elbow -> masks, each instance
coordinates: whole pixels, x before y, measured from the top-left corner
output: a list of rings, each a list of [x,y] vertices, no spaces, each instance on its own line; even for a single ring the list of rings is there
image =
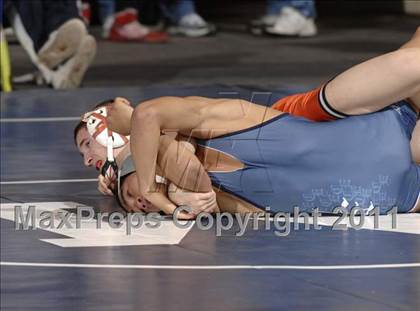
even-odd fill
[[[404,49],[399,51],[399,57],[397,57],[397,61],[396,66],[397,64],[398,68],[403,68],[407,74],[407,76],[413,76],[417,77],[417,83],[420,83],[420,47],[416,47],[414,48],[410,48]]]
[[[139,105],[135,108],[132,116],[132,120],[131,120],[133,124],[137,123],[138,124],[145,124],[159,122],[159,112],[157,108],[152,106],[148,103],[144,103]]]

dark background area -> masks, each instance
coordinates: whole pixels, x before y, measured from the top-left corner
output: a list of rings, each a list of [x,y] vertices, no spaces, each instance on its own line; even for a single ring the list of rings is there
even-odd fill
[[[204,17],[216,21],[224,21],[228,19],[232,22],[241,23],[264,14],[266,5],[266,0],[197,0],[195,1],[198,12]],[[315,3],[318,14],[318,17],[363,15],[403,14],[403,2],[399,0],[374,1],[370,0],[339,0],[325,1],[316,0]],[[143,0],[139,1],[127,0],[118,0],[117,4],[117,8],[134,7],[140,11],[140,17],[144,23],[152,23],[156,20],[159,14],[156,8],[156,0]],[[88,0],[93,9],[93,22],[98,25],[98,18],[96,12],[97,3],[96,0]]]
[[[100,35],[101,31],[100,26],[93,24],[89,30],[98,39],[98,50],[97,55],[83,82],[84,87],[132,86],[141,87],[148,86],[187,85],[191,86],[215,84],[238,85],[248,85],[267,88],[290,87],[309,88],[318,85],[351,66],[367,59],[396,49],[410,38],[420,23],[420,16],[402,14],[402,1],[316,1],[318,12],[316,23],[318,27],[318,35],[310,38],[285,38],[265,36],[257,37],[250,34],[247,27],[250,21],[264,14],[266,0],[197,0],[197,9],[207,20],[216,24],[219,30],[215,36],[198,38],[172,37],[167,44],[117,43],[103,40]],[[20,46],[16,43],[10,45],[11,58],[13,75],[20,75],[35,70],[29,59]],[[16,85],[15,89],[35,88],[35,85]]]

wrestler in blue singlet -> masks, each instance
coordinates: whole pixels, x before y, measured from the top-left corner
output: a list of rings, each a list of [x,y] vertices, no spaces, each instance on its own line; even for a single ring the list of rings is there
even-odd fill
[[[413,162],[410,150],[411,134],[416,123],[417,116],[407,102],[402,101],[380,112],[329,122],[314,122],[287,114],[283,114],[257,126],[207,140],[199,140],[198,144],[233,156],[244,164],[244,168],[233,172],[208,172],[214,185],[260,208],[270,207],[271,212],[293,212],[293,207],[298,206],[301,211],[310,211],[316,207],[322,212],[331,212],[345,200],[349,203],[349,208],[357,205],[365,210],[373,206],[379,207],[382,215],[395,206],[399,212],[409,212],[415,205],[420,193],[420,167]]]

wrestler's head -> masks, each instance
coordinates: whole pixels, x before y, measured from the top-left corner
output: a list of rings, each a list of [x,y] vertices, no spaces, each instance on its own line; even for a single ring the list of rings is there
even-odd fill
[[[119,197],[118,195],[120,205],[128,212],[142,212],[146,213],[155,212],[159,212],[159,209],[155,207],[148,201],[141,196],[135,171],[121,178],[119,192]]]
[[[120,169],[118,174],[117,193],[117,197],[120,204],[126,211],[131,212],[142,212],[146,213],[153,212],[159,212],[159,210],[155,207],[148,201],[142,197],[139,186],[137,177],[135,172],[134,163],[130,154],[124,161]]]
[[[102,166],[106,159],[106,148],[96,141],[89,133],[85,121],[80,121],[76,126],[74,130],[74,142],[83,158],[84,164],[87,167],[93,167],[99,170]],[[96,105],[92,110],[102,107],[114,102],[115,101],[111,99],[102,102]],[[114,158],[126,147],[124,146],[114,149]]]

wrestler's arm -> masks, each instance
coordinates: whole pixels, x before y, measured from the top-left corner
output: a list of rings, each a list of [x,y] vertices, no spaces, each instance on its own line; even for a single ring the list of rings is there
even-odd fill
[[[162,194],[153,191],[156,187],[155,178],[156,166],[161,133],[162,129],[171,129],[178,130],[193,129],[199,126],[204,117],[202,111],[204,104],[200,101],[193,103],[181,99],[169,97],[143,103],[134,110],[129,106],[129,103],[117,98],[108,110],[108,123],[110,128],[120,133],[131,133],[130,145],[139,183],[139,187],[142,195],[154,205],[163,211],[167,214],[172,214],[177,206]],[[127,125],[129,117],[131,120],[131,124]]]
[[[166,179],[170,181],[168,189],[168,198],[177,205],[189,205],[192,209],[191,213],[195,215],[202,211],[211,212],[217,212],[218,208],[216,199],[216,195],[213,191],[210,179],[199,160],[195,155],[195,149],[194,144],[185,140],[178,141],[171,137],[164,135],[160,139],[160,145],[157,160],[157,168],[160,168]]]
[[[157,160],[158,165],[164,173],[165,177],[178,186],[188,191],[201,192],[208,192],[212,191],[210,178],[202,165],[194,153],[195,149],[193,145],[185,141],[178,141],[165,135],[160,137],[160,145]]]
[[[161,147],[158,157],[158,165],[164,167],[163,171],[167,178],[172,181],[168,188],[168,198],[178,205],[190,205],[195,209],[193,213],[197,214],[202,211],[211,212],[223,212],[244,214],[247,213],[265,213],[261,209],[257,208],[251,204],[236,197],[217,188],[213,187],[214,191],[215,202],[207,200],[205,204],[199,204],[207,198],[212,187],[210,180],[202,165],[195,155],[195,142],[178,136],[178,140],[164,136],[161,140],[162,149]],[[206,192],[206,196],[198,197],[196,192]]]

